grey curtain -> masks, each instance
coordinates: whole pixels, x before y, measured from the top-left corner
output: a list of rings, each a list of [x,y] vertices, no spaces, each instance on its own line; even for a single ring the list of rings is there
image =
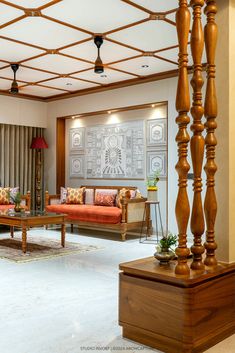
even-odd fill
[[[33,137],[43,136],[43,129],[41,128],[20,126],[4,124],[0,124],[0,186],[7,187],[14,187],[19,186],[21,194],[25,194],[29,190],[31,193],[31,207],[35,209],[35,167],[36,155],[35,150],[30,149],[31,142]],[[43,155],[42,157],[42,169],[41,173],[42,177],[42,190],[44,189],[43,180]],[[40,199],[43,200],[42,194]]]

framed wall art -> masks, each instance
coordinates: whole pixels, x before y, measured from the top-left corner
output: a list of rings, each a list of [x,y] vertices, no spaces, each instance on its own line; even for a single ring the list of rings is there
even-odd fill
[[[69,144],[70,148],[70,153],[80,153],[84,152],[85,146],[85,128],[74,128],[70,129],[70,140]]]
[[[144,124],[142,120],[109,125],[101,125],[87,128],[86,133],[86,172],[87,178],[122,179],[144,179],[145,175],[144,166]]]
[[[69,162],[70,178],[84,178],[84,155],[72,155],[74,156],[70,156]]]
[[[167,151],[165,150],[157,150],[153,151],[147,151],[147,174],[148,176],[152,176],[155,174],[154,173],[158,172],[160,177],[167,177]]]
[[[167,143],[167,119],[155,119],[153,120],[147,120],[147,145],[148,147],[165,146]]]

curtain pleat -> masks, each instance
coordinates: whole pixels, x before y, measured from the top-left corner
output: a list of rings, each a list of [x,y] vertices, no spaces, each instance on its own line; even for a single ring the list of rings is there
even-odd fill
[[[41,128],[10,125],[6,124],[0,124],[0,186],[7,187],[14,187],[19,186],[22,194],[28,193],[26,191],[31,191],[31,205],[35,210],[35,174],[36,154],[34,149],[29,149],[33,138],[39,136],[43,136],[45,130]],[[42,169],[41,173],[42,177],[42,189],[41,200],[43,201],[44,180],[43,175],[44,170],[43,161],[43,150],[42,152]]]

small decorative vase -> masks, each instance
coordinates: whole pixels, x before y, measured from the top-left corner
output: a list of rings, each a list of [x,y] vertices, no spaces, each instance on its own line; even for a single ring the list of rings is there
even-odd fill
[[[148,191],[147,197],[148,201],[152,201],[154,202],[158,201],[158,197],[157,192],[158,188],[156,187],[148,187],[147,191]]]
[[[168,264],[170,260],[171,260],[175,257],[175,253],[172,251],[168,249],[162,248],[161,250],[154,253],[154,256],[158,261],[159,259],[160,265],[164,265]]]
[[[14,211],[16,212],[20,212],[21,211],[21,207],[20,204],[15,204]]]

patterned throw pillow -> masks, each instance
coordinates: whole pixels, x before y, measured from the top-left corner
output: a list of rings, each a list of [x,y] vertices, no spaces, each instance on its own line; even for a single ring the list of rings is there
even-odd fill
[[[98,191],[95,195],[95,205],[103,206],[107,206],[111,207],[115,206],[116,193],[103,193]]]
[[[60,202],[61,204],[65,204],[66,203],[67,193],[67,188],[63,187],[61,187],[60,190]]]
[[[14,188],[10,188],[9,192],[10,190],[10,204],[14,204],[14,201],[13,201],[16,195],[19,191],[19,187],[12,187]]]
[[[10,201],[10,188],[4,188],[0,187],[0,204],[3,205],[9,205]]]
[[[84,204],[84,197],[85,187],[79,188],[69,188],[68,186],[67,191],[66,205],[67,204]]]

